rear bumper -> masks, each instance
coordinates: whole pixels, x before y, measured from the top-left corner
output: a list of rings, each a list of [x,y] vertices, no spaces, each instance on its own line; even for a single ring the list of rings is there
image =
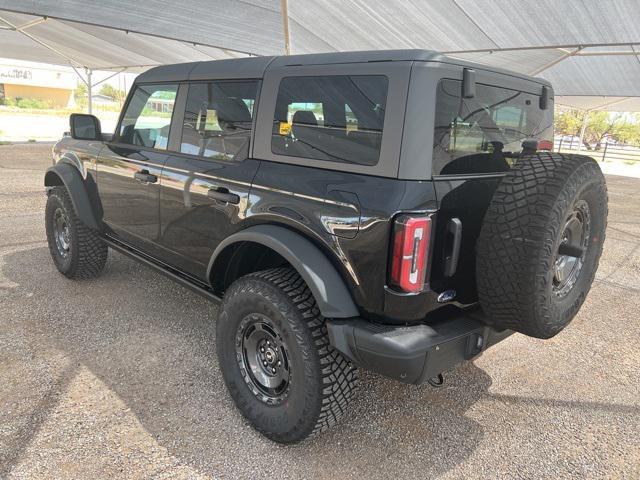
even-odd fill
[[[482,315],[477,312],[469,313],[461,312],[457,315],[433,323],[408,326],[382,325],[369,322],[360,318],[343,320],[327,320],[327,327],[331,344],[346,357],[359,366],[409,384],[420,384],[466,360],[470,360],[491,346],[513,334],[510,330],[497,331],[484,323]]]

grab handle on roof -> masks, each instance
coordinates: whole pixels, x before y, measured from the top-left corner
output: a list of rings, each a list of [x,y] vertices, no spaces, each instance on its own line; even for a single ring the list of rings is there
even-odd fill
[[[472,98],[476,95],[476,90],[475,69],[465,68],[463,70],[463,77],[462,90],[463,98]]]
[[[550,92],[549,93],[549,88],[546,86],[542,86],[542,93],[540,97],[539,104],[539,106],[541,110],[545,110],[548,108]]]

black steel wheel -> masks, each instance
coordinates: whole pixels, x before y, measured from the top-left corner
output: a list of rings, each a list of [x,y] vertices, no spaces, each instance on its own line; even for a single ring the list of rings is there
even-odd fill
[[[564,227],[561,240],[553,267],[553,292],[560,298],[565,297],[575,285],[584,264],[584,260],[585,254],[589,245],[590,225],[590,216],[588,203],[583,200],[579,200],[574,206],[567,218]]]
[[[278,404],[285,400],[288,394],[291,375],[288,349],[278,329],[272,320],[260,313],[253,313],[248,315],[241,321],[237,331],[236,340],[236,355],[240,369],[247,384],[257,398],[268,404]]]
[[[65,187],[61,186],[50,189],[48,196],[45,214],[45,224],[48,244],[51,256],[57,269],[68,278],[88,278],[98,276],[102,271],[106,263],[108,252],[108,247],[100,238],[98,234],[82,223],[77,216],[71,199]]]
[[[235,281],[226,291],[218,320],[216,341],[219,363],[225,383],[237,407],[253,427],[272,440],[282,443],[293,443],[320,432],[335,424],[344,413],[355,392],[357,381],[357,371],[345,358],[330,345],[324,320],[308,287],[299,275],[293,269],[282,267],[249,274]]]
[[[67,258],[70,250],[71,236],[71,231],[70,222],[63,208],[57,207],[53,214],[53,233],[58,253],[62,258]]]

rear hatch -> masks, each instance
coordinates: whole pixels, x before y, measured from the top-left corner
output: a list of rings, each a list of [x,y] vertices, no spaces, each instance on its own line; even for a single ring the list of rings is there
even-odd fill
[[[538,149],[551,149],[553,140],[553,105],[551,99],[545,109],[540,96],[525,91],[478,83],[473,98],[463,98],[461,80],[442,79],[438,85],[436,106],[432,172],[439,209],[437,220],[430,283],[432,289],[439,292],[453,289],[457,302],[470,303],[477,301],[475,278],[475,246],[486,210],[499,183],[508,172],[523,149],[523,141],[527,147],[538,144]]]

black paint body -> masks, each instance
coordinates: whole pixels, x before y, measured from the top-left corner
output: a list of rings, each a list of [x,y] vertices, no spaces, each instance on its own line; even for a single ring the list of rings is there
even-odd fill
[[[323,251],[341,274],[362,314],[381,321],[420,320],[436,306],[435,293],[429,290],[417,295],[400,294],[387,287],[388,252],[393,218],[400,211],[436,211],[437,205],[433,181],[420,182],[354,174],[248,159],[236,163],[220,162],[177,154],[162,154],[107,144],[97,160],[98,191],[104,213],[103,221],[112,236],[203,282],[208,282],[207,267],[213,252],[220,242],[234,233],[257,224],[280,225],[304,235]],[[240,197],[239,205],[223,204],[207,196],[208,189],[223,187]],[[133,179],[133,173],[144,170],[159,177],[157,183],[142,183]]]
[[[433,106],[438,78],[461,78],[464,64],[426,51],[371,52],[365,61],[350,54],[319,56],[260,58],[159,67],[139,76],[135,84],[176,83],[179,87],[166,151],[121,144],[117,135],[100,143],[64,139],[54,148],[58,162],[77,162],[83,178],[98,185],[90,199],[95,204],[94,213],[106,239],[131,248],[185,280],[223,296],[217,276],[229,274],[228,265],[223,272],[210,269],[216,249],[228,237],[256,225],[277,225],[294,232],[310,242],[329,260],[344,282],[360,316],[371,321],[397,324],[423,322],[440,305],[436,297],[445,290],[456,289],[460,304],[476,303],[474,246],[485,211],[501,175],[449,179],[432,177],[430,153],[433,143]],[[279,80],[287,75],[384,74],[387,69],[390,80],[388,102],[379,165],[369,171],[365,167],[351,166],[339,169],[298,158],[273,156],[268,145],[272,134],[273,104]],[[254,79],[260,81],[250,145],[246,157],[238,160],[219,160],[178,153],[187,88],[192,81]],[[419,294],[402,294],[389,286],[388,275],[390,243],[394,219],[401,212],[433,212],[434,227],[427,289]],[[456,216],[464,225],[459,267],[453,277],[444,278],[443,271],[447,221]],[[534,90],[540,86],[531,79],[516,79],[498,71],[483,71],[478,78],[493,76],[499,84],[519,82],[518,87]],[[212,192],[236,195],[237,202],[224,202],[211,197]]]

